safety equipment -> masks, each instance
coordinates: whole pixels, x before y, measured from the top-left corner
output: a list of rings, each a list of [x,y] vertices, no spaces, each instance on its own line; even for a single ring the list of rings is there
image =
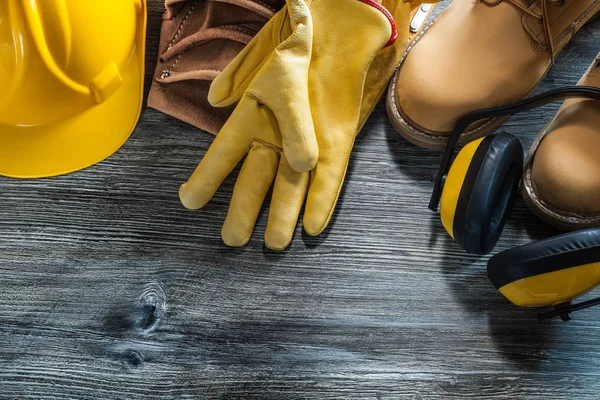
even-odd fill
[[[143,91],[146,18],[146,0],[2,0],[0,4],[0,131],[0,175],[23,178],[35,178],[59,175],[82,169],[98,162],[113,154],[127,139],[135,127],[141,110]]]
[[[149,106],[213,134],[217,134],[231,114],[233,107],[215,108],[208,101],[208,94],[211,82],[238,54],[285,3],[285,0],[166,0],[162,21],[157,65],[148,98]]]
[[[241,98],[236,110],[221,132],[188,182],[179,190],[182,203],[189,208],[201,208],[208,202],[221,183],[244,155],[248,154],[237,181],[227,217],[222,230],[223,241],[230,246],[243,246],[250,239],[258,213],[269,188],[275,183],[264,242],[270,248],[278,250],[285,248],[291,240],[301,208],[308,192],[304,221],[305,231],[316,236],[327,226],[333,212],[344,178],[354,138],[384,90],[395,64],[386,62],[402,53],[408,35],[411,4],[406,2],[393,2],[394,10],[400,16],[403,29],[399,52],[391,47],[397,35],[394,18],[382,5],[370,0],[344,0],[343,3],[314,0],[307,7],[305,3],[290,0],[284,12],[271,21],[213,83],[208,99],[215,105],[229,105]],[[272,51],[271,34],[286,31],[295,31],[287,40],[276,39],[276,43],[282,43],[275,54],[288,50],[296,56],[294,63],[289,58],[281,65],[307,68],[308,96],[299,90],[289,91],[289,81],[263,74],[269,62],[262,64]],[[312,44],[305,38],[303,46],[291,46],[297,42],[299,23],[286,27],[290,21],[294,22],[302,12],[308,13],[305,21],[312,20]],[[300,118],[278,118],[290,105]],[[304,151],[307,147],[312,149],[313,133],[318,143],[318,161],[315,152]],[[252,87],[263,82],[266,88],[257,93]],[[298,55],[307,56],[308,64],[298,61]],[[280,90],[290,94],[282,103]],[[314,121],[314,128],[306,125],[310,121]],[[281,110],[271,111],[276,105]],[[284,156],[279,156],[282,147]]]
[[[418,146],[439,150],[443,149],[453,127],[461,116],[474,110],[507,104],[529,96],[548,72],[554,59],[578,31],[594,17],[600,15],[600,0],[454,0],[416,40],[392,80],[388,94],[387,105],[390,121],[401,136]],[[459,143],[463,145],[491,133],[506,120],[500,118],[478,122],[464,131]]]
[[[498,241],[505,223],[508,208],[517,191],[523,166],[523,148],[520,141],[512,135],[503,133],[476,140],[463,148],[453,163],[446,180],[441,200],[440,212],[443,225],[447,231],[467,252],[475,254],[488,254]]]
[[[592,100],[580,99],[569,99],[563,104],[551,122],[538,135],[529,151],[523,175],[522,195],[529,208],[541,219],[551,225],[563,230],[576,230],[600,226],[600,160],[598,156],[600,149],[600,103]],[[591,86],[600,88],[600,53],[578,83],[577,86]]]
[[[269,187],[275,182],[265,237],[266,246],[275,250],[281,250],[288,246],[293,235],[299,214],[308,192],[304,221],[305,230],[312,235],[318,235],[327,225],[334,210],[344,177],[354,139],[384,92],[386,85],[406,47],[409,31],[418,32],[419,26],[409,27],[409,13],[419,5],[403,1],[384,1],[382,6],[372,1],[344,0],[344,4],[313,0],[309,7],[314,21],[314,44],[309,76],[310,101],[319,148],[318,166],[310,173],[295,171],[286,157],[280,157],[281,134],[273,117],[268,130],[256,130],[247,128],[255,125],[256,111],[242,119],[245,135],[271,135],[268,141],[254,141],[238,178],[229,210],[222,232],[224,242],[231,246],[242,246],[250,239],[258,213]],[[221,142],[221,136],[228,133],[229,120],[191,179],[180,191],[181,202],[188,208],[200,208],[211,198],[216,189],[242,156],[248,151],[249,143],[243,145],[232,160],[229,156],[237,143],[235,139]],[[211,94],[212,100],[229,99],[225,104],[235,101],[251,79],[256,66],[241,54],[212,85]],[[273,29],[267,26],[255,39],[256,43],[261,35],[270,36],[271,32],[281,32],[280,24],[286,25],[284,21],[273,22]],[[215,168],[208,162],[217,163],[219,158],[227,158],[224,162],[229,165],[217,176],[213,175]],[[260,55],[257,59],[263,60],[270,47],[257,47],[253,52]],[[395,37],[394,20],[399,28],[400,39],[396,43],[384,48]],[[365,46],[362,35],[366,35],[372,39]],[[353,54],[352,60],[347,60],[346,54]],[[288,8],[295,3],[288,0]]]
[[[452,158],[460,136],[468,126],[483,119],[504,117],[537,108],[555,101],[574,98],[593,99],[600,102],[600,88],[575,86],[557,89],[508,105],[471,112],[460,119],[449,138],[438,173],[429,208],[436,212],[441,202],[440,216],[447,231],[468,253],[487,254],[493,250],[502,232],[509,210],[517,191],[523,167],[523,148],[518,138],[505,133],[489,136],[472,142],[463,147],[456,157]],[[541,241],[503,252],[491,258],[488,264],[488,274],[491,281],[510,301],[519,306],[534,307],[555,306],[556,311],[539,315],[542,319],[560,315],[566,321],[572,311],[600,303],[600,300],[571,307],[570,302],[576,297],[590,290],[600,283],[600,229],[578,232]]]
[[[575,305],[570,304],[574,299],[590,291],[600,284],[600,228],[591,229],[573,232],[507,250],[494,256],[489,260],[487,270],[489,279],[504,296],[515,305],[523,307],[540,307],[553,306],[556,310],[541,314],[540,318],[545,319],[559,316],[566,321],[570,319],[570,313],[581,309],[600,304],[600,298]]]
[[[313,23],[308,5],[302,0],[289,0],[286,8],[274,16],[230,65],[214,80],[209,93],[209,101],[215,105],[228,105],[240,100],[235,110],[222,129],[187,183],[181,186],[179,193],[182,204],[189,209],[200,209],[210,200],[222,182],[246,154],[247,156],[237,180],[230,206],[230,210],[222,231],[223,239],[229,246],[242,246],[249,240],[263,200],[276,174],[280,148],[298,161],[294,167],[309,170],[314,166],[318,152],[308,97],[308,73],[313,41]],[[280,175],[294,172],[286,158],[282,157]],[[290,208],[295,206],[290,200],[285,206]]]

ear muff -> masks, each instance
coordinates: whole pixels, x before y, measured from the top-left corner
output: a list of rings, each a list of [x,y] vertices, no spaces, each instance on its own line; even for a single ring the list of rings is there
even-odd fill
[[[475,254],[487,254],[494,248],[503,230],[509,210],[517,190],[522,172],[524,155],[522,144],[516,137],[504,133],[499,135],[489,136],[470,143],[462,149],[454,161],[445,182],[441,200],[441,216],[443,224],[448,232],[467,252]]]
[[[600,282],[600,228],[595,228],[565,234],[519,247],[513,248],[496,255],[489,260],[487,268],[489,279],[500,292],[515,305],[526,307],[537,307],[552,306],[570,301],[596,287]]]

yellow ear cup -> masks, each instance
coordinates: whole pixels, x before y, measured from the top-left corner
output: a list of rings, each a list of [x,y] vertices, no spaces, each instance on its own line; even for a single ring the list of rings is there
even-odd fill
[[[500,293],[515,305],[525,307],[535,307],[554,306],[562,303],[569,302],[593,289],[600,284],[600,262],[597,262],[525,278],[508,284],[498,289]]]
[[[474,141],[463,148],[452,165],[444,185],[441,201],[441,218],[446,229],[454,239],[458,243],[468,252],[474,254],[488,254],[497,242],[503,229],[507,214],[520,182],[524,157],[522,145],[516,137],[508,134],[498,134]]]
[[[472,162],[474,155],[484,138],[481,138],[468,144],[459,152],[452,165],[446,179],[443,189],[440,208],[440,215],[444,228],[454,240],[454,220],[461,190]],[[479,166],[474,166],[474,168],[479,168]]]
[[[507,250],[496,255],[489,260],[487,270],[489,279],[504,296],[515,305],[526,307],[537,307],[552,306],[571,301],[575,298],[591,290],[600,284],[600,228],[595,228],[565,234]]]

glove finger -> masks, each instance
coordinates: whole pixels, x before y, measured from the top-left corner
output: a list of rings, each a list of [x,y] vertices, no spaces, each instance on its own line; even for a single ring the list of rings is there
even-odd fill
[[[280,32],[287,18],[288,13],[286,7],[273,16],[248,44],[223,70],[214,80],[211,85],[208,96],[208,100],[210,104],[216,107],[225,107],[233,104],[239,101],[252,82],[254,78],[269,58],[270,54],[274,51],[278,43],[272,39],[273,32]],[[293,3],[305,0],[288,0],[288,2]]]
[[[257,74],[248,91],[274,112],[278,122],[281,135],[284,154],[292,168],[299,172],[309,171],[314,168],[318,158],[318,146],[312,116],[309,98],[308,77],[313,45],[313,25],[309,7],[305,0],[288,0],[287,7],[291,32],[277,47],[276,51],[272,53],[261,71]]]
[[[281,80],[280,87],[286,87],[290,89],[281,91],[281,98],[273,104],[269,104],[277,117],[282,137],[282,144],[285,157],[293,169],[299,172],[311,171],[317,163],[319,152],[311,110],[309,98],[308,77],[313,45],[313,25],[310,10],[304,1],[288,1],[288,8],[293,31],[292,35],[286,40],[278,55],[283,61],[277,65],[286,66],[293,65],[293,68],[288,68],[280,74]]]
[[[316,136],[310,105],[308,93],[308,84],[307,80],[301,81],[302,77],[297,77],[294,81],[297,88],[286,92],[290,94],[294,93],[294,98],[287,98],[281,102],[279,107],[274,108],[274,113],[277,118],[282,138],[282,145],[284,154],[292,168],[299,172],[304,172],[312,170],[317,163],[319,155],[319,148]]]
[[[247,102],[241,102],[215,139],[189,180],[180,187],[179,196],[182,203],[187,209],[198,209],[203,207],[214,195],[225,179],[247,153],[250,148],[252,140],[251,136],[247,134],[248,127],[261,127],[265,122],[263,114],[243,112],[246,108],[251,110],[251,104]],[[243,117],[250,116],[255,117],[251,119]]]
[[[222,228],[222,239],[226,245],[234,247],[245,246],[250,239],[264,199],[272,184],[276,174],[279,155],[277,151],[258,142],[254,142],[243,165],[235,185],[227,216]]]
[[[290,244],[297,224],[299,215],[307,193],[311,173],[307,172],[298,173],[291,167],[285,157],[281,157],[270,206],[267,226],[265,232],[265,244],[269,249],[276,250],[283,250]]]
[[[303,221],[304,228],[307,233],[313,236],[319,235],[328,225],[335,209],[342,186],[344,181],[351,151],[353,144],[353,140],[346,143],[339,143],[336,147],[326,143],[325,149],[321,152],[329,156],[321,157],[317,166],[312,172],[311,180],[305,210]]]

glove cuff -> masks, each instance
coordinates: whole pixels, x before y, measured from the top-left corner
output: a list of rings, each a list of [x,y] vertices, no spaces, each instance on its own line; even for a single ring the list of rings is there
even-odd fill
[[[396,23],[394,18],[390,12],[382,5],[378,3],[374,0],[358,0],[377,9],[383,13],[389,21],[392,29],[392,33],[389,42],[384,46],[387,47],[392,46],[398,38],[398,33]]]

